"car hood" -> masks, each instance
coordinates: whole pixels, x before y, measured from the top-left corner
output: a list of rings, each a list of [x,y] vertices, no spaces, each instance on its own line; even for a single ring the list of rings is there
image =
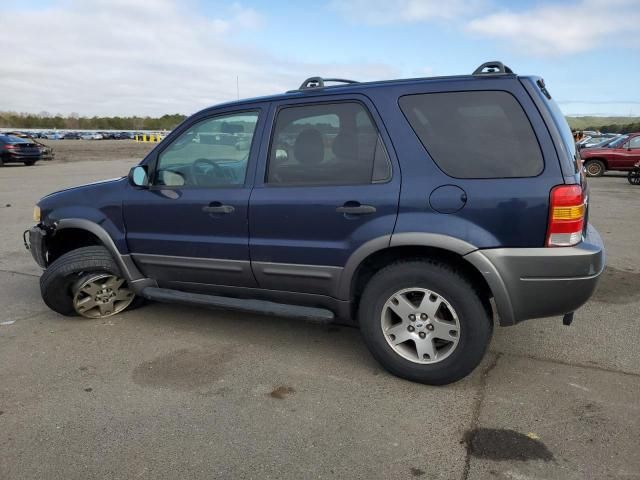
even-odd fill
[[[51,199],[67,193],[74,192],[78,193],[88,191],[101,190],[100,186],[117,183],[123,181],[125,177],[118,177],[115,178],[97,181],[79,185],[56,191],[49,194],[41,198],[41,201]]]

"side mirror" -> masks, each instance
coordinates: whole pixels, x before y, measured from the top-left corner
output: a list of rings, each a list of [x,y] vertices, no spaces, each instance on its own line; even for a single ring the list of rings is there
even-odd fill
[[[133,185],[137,187],[145,188],[149,186],[149,183],[147,171],[147,167],[139,165],[132,168],[129,173],[129,182]]]

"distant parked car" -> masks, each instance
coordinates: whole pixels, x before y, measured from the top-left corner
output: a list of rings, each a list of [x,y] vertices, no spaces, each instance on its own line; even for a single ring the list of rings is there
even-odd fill
[[[592,144],[586,145],[582,147],[583,149],[590,148],[603,148],[618,140],[620,136],[621,135],[617,135],[613,136],[609,136],[607,137],[603,140],[595,144]]]
[[[79,133],[75,132],[66,132],[62,137],[62,139],[67,140],[78,140],[82,139],[81,135]]]
[[[51,140],[59,140],[63,138],[63,136],[61,133],[57,132],[45,132],[47,133],[43,133],[42,139],[43,138]]]
[[[588,148],[595,145],[600,143],[609,138],[602,135],[595,135],[593,136],[588,136],[577,142],[577,146],[579,149],[584,148]]]
[[[600,148],[590,148],[581,150],[580,153],[587,175],[593,177],[602,176],[605,172],[610,170],[617,171],[628,171],[633,169],[635,163],[640,160],[640,131],[619,137],[604,147]]]
[[[104,137],[101,133],[93,132],[88,132],[80,135],[83,140],[100,140],[104,138]]]
[[[42,154],[40,148],[32,141],[9,135],[0,135],[0,166],[6,163],[23,163],[27,166],[34,165],[37,161],[41,159]]]

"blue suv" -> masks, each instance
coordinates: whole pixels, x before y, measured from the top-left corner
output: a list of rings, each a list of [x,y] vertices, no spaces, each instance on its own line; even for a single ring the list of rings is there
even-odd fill
[[[40,283],[44,303],[60,314],[102,319],[146,300],[180,303],[358,325],[373,356],[394,375],[429,384],[446,384],[466,376],[479,364],[490,340],[494,321],[506,327],[531,318],[562,315],[568,325],[575,311],[589,299],[604,267],[604,248],[598,233],[588,223],[588,191],[570,130],[541,77],[516,75],[500,62],[487,62],[470,75],[360,83],[348,80],[313,77],[285,94],[224,104],[203,110],[184,121],[124,178],[69,189],[43,197],[35,208],[36,225],[26,233],[33,257],[44,270]]]

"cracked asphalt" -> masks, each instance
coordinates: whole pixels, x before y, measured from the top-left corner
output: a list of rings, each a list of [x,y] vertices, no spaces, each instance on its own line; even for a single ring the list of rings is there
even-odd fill
[[[401,380],[384,372],[367,352],[356,328],[312,325],[293,320],[154,304],[98,322],[62,317],[48,310],[39,297],[39,270],[22,244],[20,233],[31,225],[32,206],[42,195],[64,187],[125,174],[136,159],[103,160],[41,163],[33,167],[0,167],[0,479],[71,479],[280,478],[569,479],[640,479],[640,260],[638,250],[640,191],[617,174],[591,180],[591,222],[600,230],[608,250],[607,270],[593,299],[577,313],[573,326],[563,327],[559,318],[532,320],[514,327],[496,329],[488,356],[471,376],[448,387],[430,387]],[[107,155],[110,142],[101,142]]]

